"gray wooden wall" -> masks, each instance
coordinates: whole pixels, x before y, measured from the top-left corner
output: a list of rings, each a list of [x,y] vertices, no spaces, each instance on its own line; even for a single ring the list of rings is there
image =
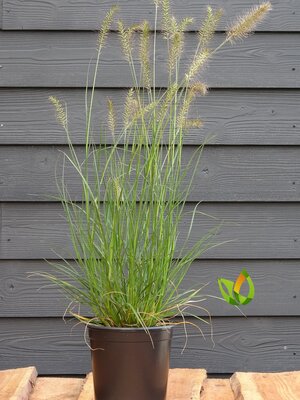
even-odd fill
[[[209,328],[201,325],[206,335],[205,341],[197,330],[191,329],[186,351],[181,355],[185,337],[182,329],[176,329],[171,366],[203,367],[212,373],[230,373],[236,370],[247,371],[300,370],[300,150],[300,2],[296,0],[273,0],[274,10],[255,35],[234,47],[223,49],[215,58],[203,78],[211,87],[210,95],[197,104],[206,123],[204,130],[192,131],[186,137],[185,156],[187,160],[195,145],[200,144],[208,134],[215,134],[214,139],[205,151],[187,207],[202,199],[202,210],[224,221],[217,240],[235,240],[209,252],[194,264],[184,285],[211,282],[205,293],[218,295],[217,278],[221,276],[234,280],[243,267],[247,268],[255,282],[257,294],[253,302],[242,309],[248,317],[243,317],[237,309],[218,300],[211,299],[205,304],[213,315],[214,347],[209,335]],[[82,1],[60,0],[2,0],[0,9],[2,25],[0,33],[0,336],[0,369],[35,364],[41,374],[82,374],[90,369],[89,351],[83,341],[83,330],[61,319],[67,303],[58,291],[50,287],[40,277],[28,278],[28,272],[48,270],[43,258],[55,258],[52,248],[66,257],[70,256],[67,230],[59,204],[48,199],[56,193],[54,172],[58,157],[58,150],[66,145],[65,137],[55,119],[47,97],[52,94],[68,101],[74,143],[83,145],[83,99],[87,67],[94,50],[99,21],[114,1],[106,0],[103,5],[97,0]],[[108,96],[122,103],[122,88],[130,86],[128,71],[120,52],[116,47],[116,33],[112,33],[110,44],[104,54],[105,61],[97,83],[96,101],[99,109],[94,121],[96,125],[104,115],[104,105]],[[153,15],[151,0],[124,0],[121,14],[128,24]],[[195,30],[204,13],[206,2],[202,0],[174,0],[175,14],[195,16]],[[211,5],[224,7],[228,20],[256,0],[211,0]],[[200,217],[194,222],[193,241],[215,223],[210,218]],[[187,42],[186,61],[197,38],[195,33],[189,32]],[[71,194],[76,198],[78,185],[70,170]],[[165,73],[162,69],[157,76],[162,85]]]

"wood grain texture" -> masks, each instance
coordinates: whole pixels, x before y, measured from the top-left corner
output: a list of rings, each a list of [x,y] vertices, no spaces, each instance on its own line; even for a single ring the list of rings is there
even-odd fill
[[[94,400],[94,395],[93,378],[93,374],[91,373],[89,373],[86,377],[84,384],[78,398],[78,400]]]
[[[184,144],[201,144],[206,137],[215,135],[210,139],[210,143],[233,145],[300,145],[300,116],[299,112],[300,90],[224,90],[220,89],[210,91],[206,98],[196,98],[190,114],[191,117],[201,117],[205,123],[203,129],[192,129],[184,137]],[[0,90],[0,144],[43,144],[66,144],[66,136],[57,122],[54,113],[53,108],[48,99],[51,94],[67,103],[71,136],[74,144],[84,144],[85,119],[84,112],[84,89],[25,89],[11,88]],[[114,102],[117,114],[121,123],[124,101],[127,91],[120,89],[97,89],[95,97],[95,105],[93,117],[93,128],[95,141],[99,142],[98,133],[102,124],[106,125],[107,115],[107,99],[110,98]],[[103,140],[108,144],[111,140],[111,135],[103,133]]]
[[[300,200],[300,147],[284,146],[248,146],[244,147],[230,146],[207,146],[204,150],[194,180],[188,200],[213,202],[218,201],[257,201],[288,202]],[[68,147],[38,146],[0,146],[0,201],[48,201],[55,200],[58,195],[56,178],[59,181],[63,169],[62,165],[63,161],[62,152],[68,153]],[[69,162],[65,162],[65,181],[68,187],[68,192],[73,200],[81,200],[81,181],[73,166]],[[197,147],[184,146],[182,156],[183,167],[189,163]],[[83,160],[85,152],[84,146],[76,149],[79,160]],[[184,177],[183,188],[190,184],[192,170]]]
[[[1,56],[0,87],[85,87],[88,65],[95,52],[97,33],[89,32],[36,32],[0,31],[0,52]],[[259,88],[300,88],[300,80],[299,56],[300,50],[300,34],[260,33],[250,37],[244,42],[223,48],[210,63],[209,68],[204,69],[201,78],[211,87],[219,87],[232,88],[236,87]],[[130,75],[130,71],[121,52],[117,33],[111,33],[109,40],[109,45],[103,50],[101,71],[96,82],[97,87],[127,87],[132,85]],[[164,60],[166,59],[166,41],[159,36],[157,47],[157,86],[161,87],[166,85],[168,75]],[[182,73],[186,72],[186,67],[193,55],[198,41],[197,33],[188,33],[186,39],[185,53],[182,57]],[[220,42],[222,34],[217,34],[213,46]]]
[[[187,289],[194,287],[199,288],[206,285],[201,292],[205,301],[200,305],[207,308],[212,316],[241,316],[240,311],[220,299],[216,299],[209,296],[220,296],[217,280],[220,276],[235,281],[243,267],[247,269],[255,284],[256,292],[254,300],[241,310],[248,316],[279,316],[283,315],[292,316],[299,314],[299,306],[300,292],[299,285],[300,275],[299,260],[249,260],[197,260],[192,266],[186,278],[183,283],[182,288]],[[38,272],[48,272],[55,273],[56,271],[45,262],[40,260],[0,260],[0,317],[60,317],[64,314],[69,302],[60,291],[47,280],[37,276]],[[196,308],[191,311],[196,315],[203,316],[207,315],[205,311]],[[91,315],[89,311],[81,308],[81,312]],[[245,290],[247,293],[247,284]]]
[[[110,0],[100,3],[96,0],[83,1],[59,0],[4,0],[4,18],[3,25],[4,29],[46,29],[81,30],[98,29],[101,21],[107,11],[112,5],[117,4],[120,6],[119,16],[129,24],[140,22],[146,18],[153,23],[154,17],[154,7],[152,2],[145,0],[132,0],[128,1],[122,0],[114,1]],[[273,9],[269,18],[258,27],[259,30],[268,31],[299,31],[298,19],[300,12],[300,6],[298,0],[286,0],[283,2],[279,0],[272,0]],[[179,0],[172,0],[172,12],[178,17],[192,16],[196,18],[190,29],[198,29],[201,21],[206,11],[207,1],[201,0],[196,2],[192,0],[185,0],[184,4]],[[258,3],[254,0],[248,0],[246,3],[241,0],[211,0],[209,3],[215,8],[223,8],[225,15],[220,25],[221,30],[226,28],[226,23],[236,16],[244,12],[248,8]]]
[[[3,29],[3,0],[0,0],[0,29]]]
[[[242,203],[238,204],[232,203],[219,203],[217,204],[202,204],[198,210],[215,217],[213,218],[200,214],[196,215],[191,233],[190,242],[187,248],[211,229],[223,223],[214,239],[214,243],[227,243],[209,250],[205,254],[205,258],[216,259],[299,259],[300,241],[299,235],[300,229],[300,221],[298,217],[300,210],[300,205],[296,203]],[[71,246],[68,237],[68,230],[59,204],[38,203],[34,204],[26,203],[2,203],[2,232],[0,246],[0,259],[32,259],[55,258],[54,250],[66,258],[72,258]],[[194,205],[187,205],[185,215],[179,228],[181,233],[178,240],[177,257],[188,231]]]
[[[206,336],[206,340],[203,339],[199,331],[192,327],[188,328],[188,340],[186,350],[181,354],[186,338],[183,328],[176,328],[173,342],[171,358],[171,368],[205,368],[210,373],[231,373],[236,370],[243,371],[281,371],[300,370],[300,326],[298,317],[228,318],[213,318],[215,348],[210,339],[210,327],[202,323],[201,327]],[[35,364],[40,374],[85,374],[90,371],[90,351],[84,342],[82,327],[78,326],[72,329],[73,323],[66,324],[60,319],[29,318],[19,319],[0,319],[1,328],[0,337],[1,368],[11,368]]]
[[[203,383],[203,385],[201,391],[200,400],[235,400],[235,398],[230,385],[229,379],[206,379]]]
[[[237,399],[242,400],[300,400],[300,373],[295,371],[296,372],[266,373],[250,373],[236,372],[230,379],[231,385]]]
[[[30,400],[78,400],[83,384],[84,379],[64,378],[43,378],[38,378],[33,392],[31,396],[30,395]]]
[[[31,392],[36,381],[37,376],[37,372],[35,367],[28,367],[26,368],[19,368],[11,370],[0,371],[0,393],[2,399],[17,400],[28,400]]]
[[[190,245],[194,244],[196,240],[213,228],[223,223],[213,243],[227,243],[209,250],[205,254],[205,258],[214,259],[259,259],[299,259],[300,241],[299,235],[300,229],[300,203],[265,204],[261,203],[223,203],[215,204],[202,204],[198,210],[215,217],[212,218],[198,213],[194,220],[194,225],[191,231]],[[28,203],[2,203],[2,232],[0,246],[0,259],[32,259],[55,258],[53,250],[66,258],[72,258],[71,246],[68,237],[68,230],[64,219],[62,210],[59,204],[39,203],[34,204]],[[181,233],[179,236],[177,256],[187,234],[194,205],[187,205],[185,215],[179,228]]]
[[[206,369],[175,369],[170,370],[168,383],[167,394],[166,400],[184,400],[188,399],[193,400],[199,400],[200,396],[200,392],[203,382],[206,377]]]

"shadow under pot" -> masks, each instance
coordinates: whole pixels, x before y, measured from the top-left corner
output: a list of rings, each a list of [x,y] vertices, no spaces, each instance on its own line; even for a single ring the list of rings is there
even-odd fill
[[[166,395],[169,369],[170,351],[173,326],[165,326],[148,328],[150,335],[142,328],[112,328],[93,325],[88,326],[91,349],[93,378],[94,384],[95,400],[166,400]]]

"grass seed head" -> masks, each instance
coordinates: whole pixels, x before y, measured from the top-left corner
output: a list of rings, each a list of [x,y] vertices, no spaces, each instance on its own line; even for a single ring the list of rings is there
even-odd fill
[[[107,121],[109,129],[112,135],[116,134],[115,133],[116,121],[114,105],[111,99],[108,99],[107,104],[108,112]]]
[[[184,128],[188,129],[195,128],[202,128],[203,124],[203,121],[200,119],[186,119],[184,123]]]
[[[105,45],[109,30],[110,30],[113,20],[114,16],[118,9],[118,7],[117,6],[113,6],[108,12],[105,17],[103,21],[102,25],[99,31],[98,40],[98,48],[102,48]]]
[[[141,27],[140,51],[140,60],[142,68],[143,78],[145,87],[149,89],[150,89],[151,85],[151,80],[150,59],[149,55],[150,47],[150,27],[148,21],[144,21]]]
[[[175,17],[171,15],[170,6],[170,1],[168,0],[161,0],[162,10],[162,30],[166,39],[170,39],[178,30],[178,25]]]
[[[178,60],[179,60],[184,48],[184,35],[182,32],[178,31],[171,37],[171,42],[169,54],[169,70],[171,73],[174,69]]]
[[[189,69],[185,76],[186,77],[186,81],[189,82],[195,77],[210,57],[210,51],[207,49],[205,49],[203,50],[197,54],[195,58],[191,64]]]
[[[132,116],[133,118],[134,114],[138,112],[138,102],[136,98],[135,97],[134,89],[132,87],[128,92],[125,100],[123,118],[124,128],[127,129],[130,125],[132,121]]]
[[[196,95],[195,91],[190,88],[189,90],[188,88],[187,94],[184,100],[177,119],[177,124],[180,129],[181,129],[185,126],[187,118],[191,104],[193,101]]]
[[[52,104],[54,106],[57,120],[63,128],[67,131],[67,126],[68,124],[66,110],[61,101],[57,98],[53,96],[51,96],[50,95],[49,100]]]
[[[178,27],[178,29],[180,32],[184,32],[187,28],[190,25],[194,22],[194,18],[190,17],[187,17],[183,19],[180,23]]]
[[[266,2],[254,7],[248,12],[243,16],[239,17],[236,22],[231,25],[227,30],[227,39],[232,42],[236,40],[243,39],[249,35],[255,28],[259,22],[261,22],[272,8],[271,2]]]
[[[199,81],[194,83],[193,83],[190,88],[193,92],[197,95],[205,96],[207,94],[208,90],[208,86],[206,84]]]
[[[207,8],[207,15],[199,31],[199,39],[201,47],[203,48],[207,47],[207,46],[212,39],[213,37],[218,24],[222,16],[223,12],[221,9],[214,11],[209,5]]]
[[[126,28],[121,20],[120,19],[117,23],[119,31],[122,49],[125,57],[128,62],[131,62],[132,54],[133,38],[133,34],[138,28],[138,26],[134,25],[128,28]]]

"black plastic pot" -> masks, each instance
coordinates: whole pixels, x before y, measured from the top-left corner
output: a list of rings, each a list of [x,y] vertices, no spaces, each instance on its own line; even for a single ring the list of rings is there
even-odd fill
[[[141,328],[110,328],[98,326],[88,326],[91,348],[93,377],[94,381],[95,400],[166,400],[166,395],[169,367],[170,349],[172,334],[172,326],[149,328],[150,336]]]

